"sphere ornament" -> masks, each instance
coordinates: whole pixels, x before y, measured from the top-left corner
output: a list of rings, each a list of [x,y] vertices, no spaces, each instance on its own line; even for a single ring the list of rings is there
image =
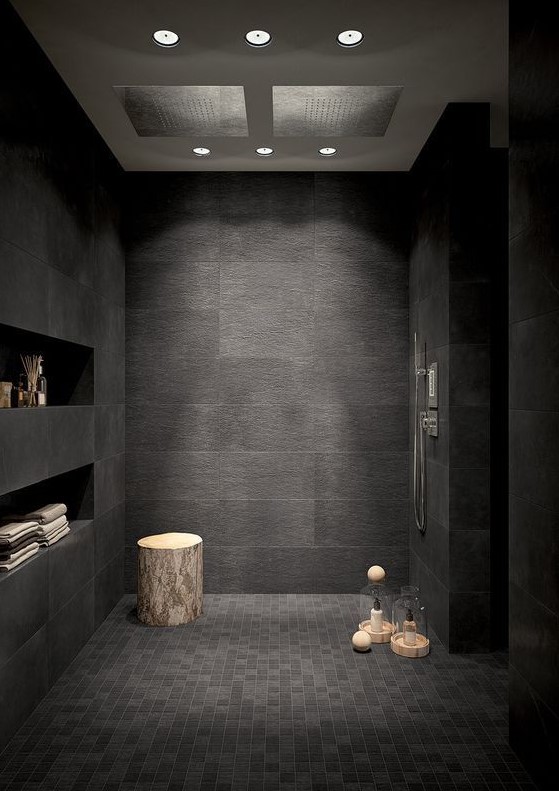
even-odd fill
[[[370,650],[371,644],[371,638],[365,631],[361,631],[361,630],[354,633],[351,640],[352,644],[354,650],[360,652],[365,652]]]
[[[384,580],[386,575],[385,571],[381,566],[377,565],[372,565],[368,570],[367,575],[368,579],[371,584],[380,583]]]

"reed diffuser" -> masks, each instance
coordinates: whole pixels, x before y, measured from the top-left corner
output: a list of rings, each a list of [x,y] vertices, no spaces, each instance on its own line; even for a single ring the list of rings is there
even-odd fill
[[[27,401],[26,406],[31,407],[35,407],[39,405],[37,389],[37,385],[40,374],[40,367],[43,359],[41,355],[20,355],[23,366],[27,379]]]

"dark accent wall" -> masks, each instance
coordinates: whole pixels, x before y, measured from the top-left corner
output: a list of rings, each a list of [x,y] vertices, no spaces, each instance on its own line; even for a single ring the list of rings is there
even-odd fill
[[[136,175],[129,178],[127,277],[127,590],[135,590],[135,544],[139,536],[172,530],[198,532],[204,539],[205,590],[228,592],[356,591],[366,580],[365,571],[372,562],[385,564],[396,586],[407,580],[408,448],[407,416],[408,298],[408,177],[404,174],[247,174]]]
[[[498,626],[506,623],[506,581],[502,559],[506,557],[506,487],[502,481],[506,462],[506,370],[499,361],[506,357],[506,151],[489,148],[489,107],[483,104],[448,105],[412,171],[414,193],[414,225],[410,261],[410,384],[411,427],[413,432],[413,389],[414,385],[413,340],[416,331],[422,349],[427,348],[427,364],[439,363],[439,437],[427,437],[427,524],[424,536],[416,529],[412,508],[410,520],[410,573],[412,582],[420,586],[437,636],[453,651],[484,651],[505,639]]]
[[[559,740],[559,286],[559,111],[556,88],[559,83],[559,51],[557,47],[557,16],[553,4],[534,2],[529,4],[512,1],[510,5],[510,359],[510,734],[512,745],[543,790],[550,788]]]
[[[121,171],[44,55],[7,1],[0,4],[0,53],[0,251],[0,365],[4,377],[15,347],[46,353],[46,369],[56,406],[32,410],[0,409],[0,488],[2,515],[12,506],[20,510],[44,497],[67,500],[73,529],[67,537],[7,574],[0,574],[0,746],[15,732],[122,595],[124,526],[124,262],[119,235],[118,183]],[[84,377],[89,377],[77,393],[74,384]],[[78,373],[74,364],[82,359],[84,368]],[[64,359],[73,370],[65,372]]]

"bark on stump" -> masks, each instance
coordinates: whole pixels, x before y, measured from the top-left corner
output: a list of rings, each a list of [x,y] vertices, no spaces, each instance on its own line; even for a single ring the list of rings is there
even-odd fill
[[[141,538],[138,542],[138,584],[137,613],[140,621],[152,626],[174,626],[191,622],[202,613],[203,585],[203,544],[201,536],[185,533],[168,533]]]

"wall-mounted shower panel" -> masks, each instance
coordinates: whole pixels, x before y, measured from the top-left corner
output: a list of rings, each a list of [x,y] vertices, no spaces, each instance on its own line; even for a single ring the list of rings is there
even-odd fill
[[[244,90],[243,86],[119,86],[114,88],[119,96],[130,120],[139,136],[168,137],[248,137],[248,128]]]
[[[273,86],[274,136],[316,137],[379,137],[385,134],[402,91],[402,86]]]

